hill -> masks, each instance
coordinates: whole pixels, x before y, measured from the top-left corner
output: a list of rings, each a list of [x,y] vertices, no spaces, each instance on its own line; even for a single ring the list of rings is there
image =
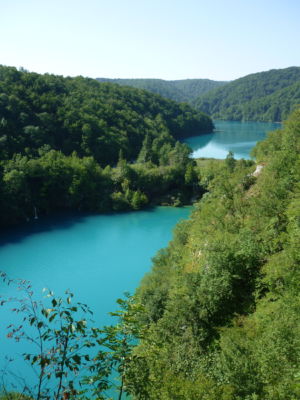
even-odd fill
[[[58,210],[107,211],[111,210],[138,209],[149,203],[171,202],[181,204],[187,193],[192,194],[192,186],[185,180],[185,173],[194,169],[188,156],[190,151],[186,145],[179,143],[177,139],[213,130],[213,124],[209,117],[196,111],[186,104],[180,104],[145,91],[80,77],[68,78],[46,74],[40,75],[9,67],[0,66],[0,200],[1,210],[0,223],[5,225],[27,220],[37,209],[39,214]],[[163,200],[164,195],[170,197]]]
[[[1,158],[9,158],[15,153],[24,153],[25,148],[33,154],[41,145],[47,145],[66,154],[71,154],[74,150],[80,155],[92,155],[102,165],[111,164],[117,162],[120,148],[125,158],[130,159],[136,157],[147,132],[158,133],[163,124],[175,139],[193,135],[212,130],[212,123],[204,114],[198,113],[188,106],[178,104],[174,102],[146,92],[109,83],[99,83],[95,80],[80,77],[74,78],[65,78],[48,74],[42,75],[21,71],[7,67],[0,67],[0,78],[1,146],[0,150]]]
[[[129,86],[147,90],[178,102],[183,102],[192,103],[197,97],[217,87],[225,85],[227,82],[208,80],[210,79],[196,79],[174,80],[169,81],[158,79],[118,79],[98,78],[97,80],[101,82],[110,82],[118,84],[122,86]]]
[[[244,160],[235,160],[229,155],[225,161],[211,161],[208,166],[201,169],[201,179],[209,191],[200,201],[190,219],[178,225],[172,243],[156,255],[152,271],[143,280],[137,292],[135,300],[141,311],[137,319],[141,339],[127,365],[126,385],[134,398],[152,399],[263,400],[294,400],[300,397],[299,371],[300,367],[299,269],[300,211],[300,110],[297,110],[282,129],[271,133],[267,140],[259,143],[254,150],[260,168]]]
[[[279,122],[285,119],[289,114],[300,102],[300,67],[291,67],[285,69],[273,70],[249,75],[233,81],[222,87],[213,90],[197,99],[193,103],[196,109],[201,110],[207,113],[217,119]]]

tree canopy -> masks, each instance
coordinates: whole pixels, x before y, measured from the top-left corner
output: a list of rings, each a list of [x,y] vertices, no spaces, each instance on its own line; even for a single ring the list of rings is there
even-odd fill
[[[192,103],[197,109],[207,113],[214,118],[219,119],[253,121],[268,121],[279,122],[285,120],[293,109],[300,104],[300,67],[291,67],[285,69],[273,70],[249,75],[233,81],[220,88],[217,88],[199,97]]]
[[[209,191],[200,201],[190,219],[178,224],[171,244],[155,256],[152,271],[145,277],[137,291],[137,300],[143,307],[144,312],[140,318],[144,325],[143,337],[134,352],[134,358],[128,370],[127,377],[134,398],[140,399],[275,400],[294,400],[300,397],[299,371],[300,367],[299,271],[300,207],[299,169],[300,165],[300,109],[288,120],[283,129],[270,134],[268,139],[258,144],[254,151],[258,162],[262,167],[260,174],[254,174],[254,165],[244,160],[235,161],[231,154],[223,161],[211,161],[201,171],[201,180]]]
[[[160,95],[178,102],[186,102],[190,104],[198,97],[217,87],[224,86],[227,82],[219,81],[215,81],[208,79],[194,79],[172,80],[168,81],[160,79],[119,79],[97,78],[98,81],[115,83],[122,86],[128,86],[146,90]]]
[[[47,74],[41,75],[10,67],[0,66],[0,199],[1,207],[0,225],[8,225],[32,218],[36,213],[41,214],[59,210],[100,211],[138,209],[150,203],[182,204],[193,194],[192,186],[185,183],[185,172],[188,165],[193,163],[189,158],[190,151],[186,145],[179,143],[178,139],[213,130],[213,125],[210,117],[196,111],[186,104],[180,104],[145,91],[107,83],[100,83],[95,80],[81,77],[67,78]]]

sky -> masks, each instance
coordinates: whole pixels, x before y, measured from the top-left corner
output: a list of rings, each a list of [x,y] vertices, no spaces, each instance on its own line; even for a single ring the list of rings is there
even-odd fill
[[[171,80],[193,78],[206,78],[216,80],[232,80],[251,73],[292,66],[300,66],[300,53],[299,49],[300,35],[300,0],[105,0],[0,0],[0,64],[24,68],[30,71],[68,76],[82,75],[94,78],[98,77],[115,78],[157,78]]]

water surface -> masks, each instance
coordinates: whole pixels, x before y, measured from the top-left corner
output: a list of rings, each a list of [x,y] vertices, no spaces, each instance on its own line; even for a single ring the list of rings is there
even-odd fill
[[[250,159],[250,152],[257,142],[263,140],[266,136],[267,132],[280,128],[282,126],[277,123],[251,122],[219,121],[214,121],[215,127],[215,132],[185,139],[185,141],[193,150],[192,158],[199,158],[203,157],[225,159],[229,151],[233,151],[235,159]]]
[[[172,236],[172,229],[180,219],[187,218],[192,207],[177,208],[167,207],[158,207],[152,210],[105,215],[81,216],[58,216],[34,221],[20,228],[4,232],[0,236],[0,269],[13,278],[21,278],[31,281],[37,297],[42,299],[42,288],[47,287],[60,296],[68,288],[75,293],[75,300],[88,304],[93,311],[97,326],[114,323],[108,312],[117,310],[116,299],[123,296],[124,292],[134,292],[141,279],[150,268],[152,258],[159,249],[167,245]],[[11,340],[5,338],[6,328],[16,318],[9,308],[0,307],[0,370],[3,365],[3,359],[5,355],[15,356],[29,350],[27,345],[21,343],[17,344]],[[4,296],[16,296],[14,289],[0,282],[0,294]],[[15,364],[15,372],[30,380],[30,371],[22,368],[21,362]]]

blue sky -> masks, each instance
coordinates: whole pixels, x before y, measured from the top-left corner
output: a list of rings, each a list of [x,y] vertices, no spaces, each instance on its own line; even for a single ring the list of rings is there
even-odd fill
[[[48,72],[68,76],[82,75],[91,77],[180,79],[191,78],[208,78],[218,80],[230,80],[252,73],[275,68],[284,68],[290,66],[300,66],[300,53],[299,49],[300,35],[300,0],[118,0],[0,0],[0,64],[25,68],[40,73]]]

